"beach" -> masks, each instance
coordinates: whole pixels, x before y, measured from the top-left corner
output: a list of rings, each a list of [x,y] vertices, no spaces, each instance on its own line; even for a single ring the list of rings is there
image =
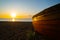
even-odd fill
[[[11,22],[7,21],[0,21],[0,40],[28,40],[29,38],[30,33],[34,32],[33,31],[33,27],[32,22],[15,22],[9,21]]]

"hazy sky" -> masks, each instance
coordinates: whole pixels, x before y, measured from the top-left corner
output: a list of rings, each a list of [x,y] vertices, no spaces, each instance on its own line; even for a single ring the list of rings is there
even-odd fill
[[[60,0],[0,0],[0,18],[3,17],[3,15],[8,15],[12,12],[14,12],[18,15],[21,15],[22,17],[23,14],[28,17],[30,18],[32,14],[33,15],[34,15],[39,12],[53,5],[60,3]],[[1,15],[2,13],[2,16]]]

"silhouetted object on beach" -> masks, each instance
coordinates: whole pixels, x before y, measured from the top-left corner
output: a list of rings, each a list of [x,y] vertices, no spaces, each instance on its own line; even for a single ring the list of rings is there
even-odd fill
[[[41,35],[39,34],[43,35],[45,38],[46,36],[48,40],[53,40],[53,39],[57,40],[60,39],[60,4],[56,4],[58,5],[55,5],[44,10],[43,11],[38,13],[39,14],[34,15],[32,19],[33,19],[33,23],[35,32],[40,35],[37,36]]]

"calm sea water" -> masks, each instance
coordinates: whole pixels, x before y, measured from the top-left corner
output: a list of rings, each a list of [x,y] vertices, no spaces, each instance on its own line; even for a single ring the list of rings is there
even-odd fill
[[[26,18],[27,19],[23,19],[15,18],[16,19],[10,18],[0,18],[0,21],[32,21],[32,19]]]

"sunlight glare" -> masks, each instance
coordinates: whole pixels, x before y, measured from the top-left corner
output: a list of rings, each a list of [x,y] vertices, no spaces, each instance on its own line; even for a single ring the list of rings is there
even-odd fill
[[[16,13],[11,13],[11,17],[14,18],[16,17]]]
[[[15,19],[12,19],[12,21],[15,21]]]

